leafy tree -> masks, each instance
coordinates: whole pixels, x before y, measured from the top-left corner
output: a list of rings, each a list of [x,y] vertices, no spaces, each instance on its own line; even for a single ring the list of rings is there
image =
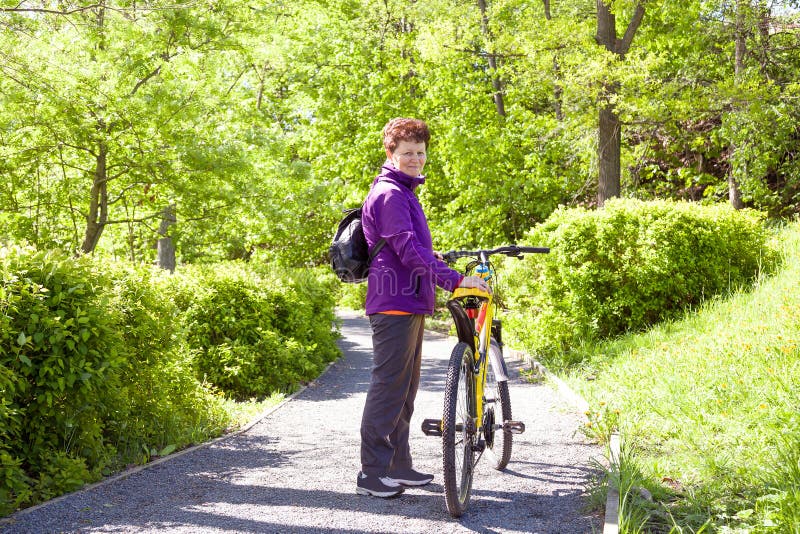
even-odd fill
[[[247,135],[244,121],[227,122],[238,109],[228,107],[232,84],[240,74],[234,53],[242,45],[231,38],[251,17],[246,7],[230,2],[220,8],[211,6],[179,7],[155,2],[130,6],[103,3],[86,7],[63,3],[59,10],[41,10],[26,2],[5,11],[31,31],[3,32],[3,38],[14,46],[3,46],[6,72],[19,75],[4,77],[3,94],[17,97],[5,108],[3,153],[12,160],[7,167],[13,187],[4,208],[36,218],[26,236],[40,243],[67,246],[88,253],[96,249],[104,232],[116,225],[126,228],[114,236],[126,244],[132,258],[146,251],[165,207],[177,203],[178,220],[213,218],[216,206],[234,201],[238,184],[230,178],[248,178],[247,143],[264,143],[263,135]],[[23,187],[29,176],[37,176],[37,189]],[[65,242],[62,230],[71,227],[71,236]],[[119,240],[110,249],[121,252]]]
[[[630,162],[631,185],[639,196],[674,196],[694,200],[723,200],[767,210],[774,215],[785,215],[797,209],[796,159],[793,155],[797,137],[795,106],[788,104],[795,99],[797,89],[788,73],[797,71],[797,57],[789,52],[797,46],[797,36],[782,13],[795,6],[795,2],[773,2],[767,11],[756,2],[746,4],[712,3],[690,3],[680,10],[655,12],[642,27],[641,46],[646,46],[649,68],[646,75],[632,76],[630,86],[637,89],[626,93],[626,103],[622,109],[623,118],[631,127],[630,143],[634,160]],[[760,15],[738,20],[749,29],[737,32],[735,9]],[[739,57],[737,61],[737,34]]]
[[[798,210],[797,115],[797,32],[785,20],[797,1],[693,1],[684,3],[626,0],[562,3],[511,0],[440,1],[360,0],[309,0],[261,5],[225,0],[215,5],[107,2],[96,4],[24,2],[0,8],[0,218],[6,235],[65,250],[106,253],[145,262],[155,259],[155,240],[171,241],[181,262],[264,256],[291,265],[324,263],[327,242],[340,210],[359,204],[383,160],[379,132],[388,119],[402,115],[425,118],[433,129],[427,184],[420,191],[439,247],[514,241],[561,204],[593,206],[614,195],[720,201],[737,192],[743,204],[784,216]]]

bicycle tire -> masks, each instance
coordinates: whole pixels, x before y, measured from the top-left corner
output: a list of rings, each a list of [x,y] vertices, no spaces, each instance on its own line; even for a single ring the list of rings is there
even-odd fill
[[[487,455],[491,460],[493,468],[497,470],[503,470],[509,463],[511,456],[513,444],[513,435],[510,430],[494,429],[492,425],[500,424],[512,419],[512,415],[509,390],[507,380],[498,380],[493,365],[491,361],[487,366],[487,375],[485,385],[484,396],[486,400],[484,418],[484,433]],[[492,347],[500,350],[496,341],[492,339]]]
[[[459,342],[453,349],[448,369],[445,387],[444,410],[442,425],[444,492],[448,510],[452,517],[460,517],[467,508],[471,492],[474,464],[474,452],[473,445],[477,433],[473,427],[476,416],[475,409],[472,367],[474,360],[473,351],[467,343]]]
[[[489,449],[493,458],[493,467],[497,470],[502,470],[506,468],[510,460],[513,446],[513,435],[510,430],[503,430],[502,428],[493,431],[493,438],[492,445]],[[500,415],[503,417],[498,421],[496,416],[498,411],[495,411],[494,423],[500,423],[512,419],[509,390],[507,381],[497,382],[496,395],[500,402]]]

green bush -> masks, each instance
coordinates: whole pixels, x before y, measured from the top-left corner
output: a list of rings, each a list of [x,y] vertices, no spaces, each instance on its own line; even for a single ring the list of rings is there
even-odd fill
[[[23,468],[31,478],[48,471],[53,464],[54,453],[59,452],[65,464],[71,459],[79,462],[85,459],[91,470],[84,469],[80,472],[90,479],[99,477],[99,470],[109,463],[114,452],[104,445],[102,420],[109,415],[105,400],[113,398],[118,384],[118,371],[126,357],[124,341],[118,330],[119,314],[110,303],[111,281],[88,260],[77,260],[56,254],[21,248],[3,248],[1,257],[3,322],[0,326],[0,365],[8,371],[10,387],[4,389],[2,403],[6,414],[11,414],[10,425],[4,426],[5,459],[9,465]],[[20,476],[7,476],[5,491],[9,493],[10,502],[18,501]],[[63,478],[51,477],[54,493],[74,489],[73,476]]]
[[[120,314],[120,329],[128,352],[124,363],[120,370],[120,388],[114,404],[114,413],[118,415],[108,422],[107,432],[117,450],[117,457],[126,463],[143,463],[166,448],[180,448],[218,435],[227,427],[229,420],[220,398],[211,387],[195,379],[190,358],[181,328],[180,314],[173,295],[170,275],[165,271],[120,264],[110,267],[114,282],[115,307]]]
[[[768,245],[769,233],[764,226],[761,214],[750,210],[735,211],[726,206],[708,206],[666,201],[648,202],[614,199],[601,210],[591,211],[579,208],[557,210],[546,222],[532,230],[525,239],[527,244],[552,247],[551,253],[540,261],[516,262],[507,273],[506,293],[512,310],[508,317],[509,331],[530,352],[554,366],[568,365],[582,359],[576,348],[584,341],[605,338],[640,329],[677,315],[711,297],[731,291],[750,283],[762,272],[769,271],[776,265],[778,256]]]
[[[167,447],[176,448],[220,434],[230,420],[222,406],[222,400],[195,380],[188,365],[176,318],[177,311],[163,291],[160,275],[152,275],[149,270],[103,264],[88,258],[74,258],[30,248],[8,246],[0,247],[0,441],[0,514],[70,491],[128,463],[145,461],[154,453]]]
[[[233,398],[265,397],[277,391],[293,390],[298,384],[315,378],[328,362],[333,361],[339,354],[332,329],[334,317],[334,292],[329,279],[306,271],[281,271],[280,277],[269,274],[265,266],[230,263],[188,269],[177,284],[194,287],[195,299],[185,301],[186,309],[184,321],[189,346],[198,378],[209,381]]]
[[[188,269],[173,277],[160,270],[39,251],[29,247],[0,246],[0,487],[0,515],[80,487],[130,463],[139,463],[220,434],[231,424],[224,398],[213,384],[232,396],[265,396],[314,378],[338,353],[332,328],[335,292],[331,275],[308,270],[284,272],[272,277],[264,265],[255,269],[236,262]]]
[[[364,310],[365,306],[367,287],[367,282],[357,284],[339,283],[339,288],[338,305],[344,308],[355,310]]]

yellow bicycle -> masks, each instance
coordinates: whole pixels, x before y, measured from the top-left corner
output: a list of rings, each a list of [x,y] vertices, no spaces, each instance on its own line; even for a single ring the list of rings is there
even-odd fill
[[[500,470],[506,468],[511,456],[513,435],[525,432],[524,422],[512,420],[507,368],[503,356],[502,329],[501,321],[494,318],[493,293],[473,288],[456,288],[447,304],[455,324],[458,341],[451,354],[445,387],[443,417],[439,419],[425,419],[422,424],[422,431],[428,436],[442,436],[444,489],[448,511],[454,517],[460,517],[467,508],[471,492],[474,469],[485,451],[493,458],[493,468]],[[524,247],[512,245],[489,250],[465,251],[451,251],[443,254],[444,260],[451,264],[460,258],[474,258],[465,266],[464,274],[481,276],[492,288],[494,283],[494,266],[488,259],[497,253],[522,259],[524,253],[548,253],[550,249],[542,247]]]

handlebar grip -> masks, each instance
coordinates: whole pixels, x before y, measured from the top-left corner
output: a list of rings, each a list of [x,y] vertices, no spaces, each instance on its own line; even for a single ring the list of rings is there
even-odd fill
[[[521,246],[519,247],[518,247],[520,252],[527,253],[547,253],[551,252],[549,247],[527,247]]]
[[[454,251],[449,251],[443,254],[443,260],[449,264],[454,263],[457,259],[465,257],[474,257],[477,253],[470,251],[460,251],[452,250]]]

